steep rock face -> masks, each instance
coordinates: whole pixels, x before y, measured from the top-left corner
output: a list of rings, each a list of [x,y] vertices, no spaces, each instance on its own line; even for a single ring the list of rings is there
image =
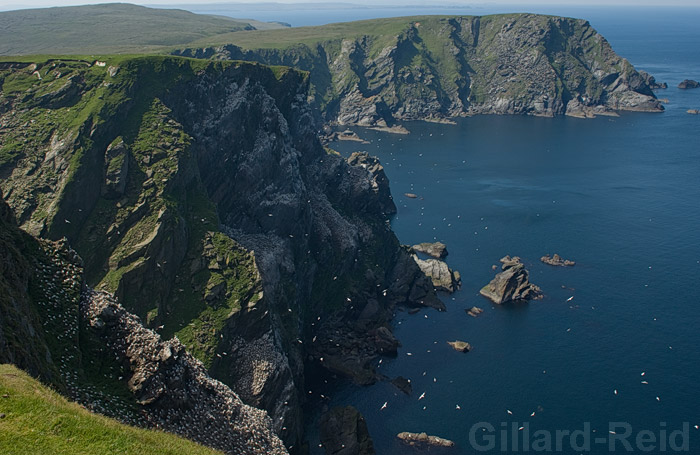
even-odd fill
[[[311,72],[311,100],[328,123],[382,126],[401,120],[428,120],[475,114],[495,114],[568,115],[586,117],[622,110],[643,111],[663,111],[648,84],[650,79],[637,72],[631,64],[614,52],[607,41],[584,20],[526,14],[509,14],[478,17],[430,17],[394,19],[398,33],[369,31],[340,39],[320,39],[312,45],[294,45],[279,49],[245,49],[232,45],[201,49],[183,49],[178,54],[201,58],[244,59],[267,63],[292,65]],[[323,26],[316,31],[323,37]]]
[[[33,301],[34,258],[28,251],[36,249],[39,254],[40,248],[37,242],[18,228],[12,211],[0,194],[0,363],[11,363],[59,388],[64,384],[54,363],[42,325],[40,315]]]
[[[366,422],[363,416],[352,406],[334,408],[322,415],[320,424],[321,428],[320,435],[323,446],[327,455],[374,455],[375,453],[372,440],[369,434]]]
[[[369,360],[397,347],[386,325],[395,304],[442,307],[430,283],[390,231],[386,219],[395,210],[381,166],[369,157],[353,157],[349,162],[321,146],[307,99],[308,77],[298,71],[237,62],[196,61],[172,57],[114,58],[103,67],[84,62],[54,60],[2,71],[5,110],[0,119],[5,127],[0,133],[2,187],[24,228],[54,238],[66,236],[85,260],[88,284],[115,294],[125,306],[167,339],[175,334],[212,375],[233,388],[246,403],[269,411],[275,430],[290,447],[297,447],[302,434],[301,413],[305,368],[331,353],[325,351],[336,329],[348,334],[341,354],[364,347],[356,365],[345,373],[354,377],[374,375]],[[69,76],[85,82],[70,103],[46,103]]]
[[[452,293],[461,286],[461,278],[459,272],[451,270],[444,261],[437,259],[429,259],[425,260],[417,258],[417,255],[413,255],[414,260],[426,276],[430,277],[435,288],[438,290]]]

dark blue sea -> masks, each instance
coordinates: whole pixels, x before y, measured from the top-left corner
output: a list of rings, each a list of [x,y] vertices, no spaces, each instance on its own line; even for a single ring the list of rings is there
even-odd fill
[[[686,109],[700,109],[700,89],[684,91],[675,88],[685,78],[700,79],[700,9],[634,9],[590,10],[586,17],[610,42],[617,52],[671,87],[656,94],[669,100],[662,114],[624,113],[619,117],[591,119],[478,116],[459,120],[455,126],[418,122],[405,124],[412,134],[403,136],[356,129],[369,145],[346,142],[332,144],[342,155],[364,149],[382,159],[399,210],[391,224],[402,244],[440,240],[449,246],[448,264],[462,273],[463,289],[444,297],[448,312],[421,311],[417,316],[398,311],[393,327],[403,345],[397,359],[384,359],[378,370],[389,377],[403,376],[412,380],[413,394],[408,397],[386,382],[366,388],[343,384],[325,392],[332,396],[331,405],[353,404],[365,415],[378,455],[413,453],[396,443],[395,435],[401,431],[425,432],[453,440],[458,445],[451,453],[478,453],[494,444],[486,453],[512,453],[543,448],[565,454],[625,452],[628,446],[635,453],[661,453],[685,448],[700,454],[700,373],[700,117],[687,114]],[[478,290],[493,278],[492,266],[505,254],[521,256],[546,297],[542,300],[524,304],[497,306],[481,297]],[[546,253],[557,253],[578,263],[572,268],[550,267],[538,261]],[[475,348],[468,354],[456,353],[445,342],[456,339],[469,341]],[[464,310],[475,305],[486,309],[478,319],[467,316]],[[557,431],[580,431],[573,440],[563,432],[560,448],[556,445]],[[311,429],[312,453],[323,453]],[[406,191],[420,196],[417,200],[404,197]]]

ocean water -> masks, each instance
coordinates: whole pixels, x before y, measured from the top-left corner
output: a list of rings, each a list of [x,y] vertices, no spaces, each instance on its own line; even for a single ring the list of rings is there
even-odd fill
[[[700,90],[681,91],[675,87],[684,78],[700,79],[700,16],[697,10],[639,10],[613,17],[604,10],[591,11],[591,22],[606,36],[617,52],[671,86],[656,95],[670,99],[663,114],[635,113],[593,119],[478,116],[459,120],[455,126],[416,122],[406,123],[412,134],[404,136],[355,129],[370,145],[339,141],[332,146],[345,155],[363,149],[381,158],[399,210],[391,224],[402,244],[440,240],[449,246],[448,264],[463,274],[462,290],[442,297],[449,311],[423,310],[414,316],[399,311],[394,321],[395,333],[402,343],[397,359],[385,358],[377,370],[389,377],[403,376],[412,380],[413,394],[408,397],[386,382],[363,388],[341,382],[319,392],[331,396],[330,406],[352,404],[365,415],[378,455],[413,453],[397,444],[394,436],[401,431],[426,432],[456,441],[457,447],[448,453],[482,453],[475,444],[488,445],[484,436],[493,435],[495,447],[487,453],[523,451],[523,437],[532,452],[537,429],[556,437],[554,431],[590,430],[588,446],[583,436],[573,442],[565,435],[558,453],[609,453],[611,448],[625,452],[624,443],[614,440],[627,430],[620,422],[629,423],[629,447],[641,454],[635,436],[647,429],[657,440],[651,453],[670,451],[669,436],[688,422],[687,432],[670,438],[680,445],[686,437],[691,454],[700,452],[700,388],[700,117],[686,114],[688,108],[700,108]],[[505,254],[521,256],[531,272],[531,281],[544,289],[544,300],[496,306],[479,295],[479,289],[495,276],[491,267]],[[578,263],[572,268],[549,267],[538,260],[546,253],[557,253]],[[456,353],[445,342],[457,339],[469,341],[475,348],[468,354]],[[312,421],[308,427],[312,453],[322,453]],[[486,310],[478,319],[467,316],[464,310],[475,305]],[[513,448],[512,424],[520,445]],[[405,197],[405,192],[417,193],[419,200]]]

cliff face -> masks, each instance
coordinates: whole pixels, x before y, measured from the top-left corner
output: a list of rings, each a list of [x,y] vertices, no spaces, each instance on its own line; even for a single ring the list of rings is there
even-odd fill
[[[437,17],[407,18],[401,32],[394,34],[369,31],[351,38],[318,39],[316,43],[269,49],[245,49],[232,45],[200,49],[184,49],[178,54],[203,58],[242,59],[274,64],[285,64],[311,71],[312,103],[321,111],[325,121],[341,124],[382,125],[400,120],[434,120],[473,114],[511,114],[592,116],[621,110],[662,111],[662,107],[643,78],[629,62],[615,54],[607,41],[583,20],[527,14],[510,14],[478,17]],[[317,35],[323,35],[323,27],[317,27]]]
[[[63,241],[56,242],[35,239],[18,228],[5,201],[0,198],[0,261],[2,265],[0,335],[0,363],[14,363],[89,409],[118,419],[123,422],[148,428],[156,428],[180,435],[230,454],[287,454],[282,442],[274,433],[272,422],[265,411],[244,404],[230,388],[209,376],[204,365],[193,357],[177,339],[163,342],[156,333],[143,327],[138,317],[128,313],[107,293],[85,288],[82,261]],[[89,440],[75,441],[81,446],[90,444]]]
[[[268,411],[276,431],[290,447],[297,447],[302,433],[301,404],[304,398],[304,368],[324,367],[365,384],[377,380],[369,361],[398,345],[386,325],[395,304],[443,307],[429,282],[388,228],[387,216],[395,210],[381,166],[368,156],[355,156],[349,162],[321,146],[307,101],[308,75],[297,71],[248,63],[199,61],[173,57],[113,58],[101,63],[60,60],[8,66],[0,73],[4,87],[0,105],[0,184],[23,229],[54,239],[65,236],[83,258],[88,285],[115,294],[123,305],[166,339],[176,336],[210,374],[232,388],[245,403]]]

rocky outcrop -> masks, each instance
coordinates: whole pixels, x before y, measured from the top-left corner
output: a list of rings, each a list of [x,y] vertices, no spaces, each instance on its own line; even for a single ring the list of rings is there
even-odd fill
[[[321,416],[320,425],[320,435],[321,443],[324,448],[327,455],[371,455],[375,454],[372,440],[369,434],[365,420],[361,414],[352,406],[345,407],[335,407]]]
[[[413,255],[413,258],[425,275],[431,278],[435,290],[453,293],[461,287],[461,278],[460,273],[449,268],[445,262],[438,259],[431,259],[423,260],[418,258],[417,255]]]
[[[412,249],[417,252],[429,255],[437,259],[441,259],[445,258],[448,254],[447,248],[445,244],[441,242],[434,242],[432,243],[422,243],[412,246]]]
[[[478,317],[484,310],[481,308],[475,306],[471,308],[464,311],[470,316],[473,317]]]
[[[472,347],[470,343],[463,341],[457,340],[455,341],[447,342],[447,344],[451,346],[453,349],[459,352],[467,352],[471,351]]]
[[[450,448],[456,446],[453,441],[435,436],[428,435],[425,433],[418,433],[402,432],[397,435],[397,438],[402,442],[410,446],[427,450],[431,448]]]
[[[150,426],[174,433],[230,454],[286,454],[287,450],[274,432],[271,420],[265,411],[245,405],[233,391],[222,383],[209,377],[203,364],[194,358],[177,338],[164,342],[156,333],[143,327],[138,318],[125,311],[109,294],[88,289],[83,294],[80,309],[82,318],[96,340],[105,346],[103,354],[112,358],[123,368],[124,376],[120,378],[135,397],[139,406],[139,414]]]
[[[540,259],[543,263],[554,266],[563,266],[561,267],[574,266],[576,263],[573,261],[561,258],[556,252],[553,256],[547,255],[541,257]]]
[[[650,89],[654,90],[663,89],[667,89],[669,85],[665,82],[657,82],[655,77],[644,71],[640,70],[638,72]]]
[[[437,120],[473,114],[523,114],[544,116],[565,115],[588,117],[623,110],[660,112],[664,109],[648,85],[651,81],[613,51],[609,43],[584,20],[528,14],[506,14],[480,17],[469,16],[404,18],[391,19],[396,32],[389,34],[378,33],[369,26],[354,36],[328,39],[319,28],[317,42],[276,49],[242,49],[235,44],[205,49],[182,49],[179,54],[198,58],[246,59],[272,64],[287,64],[309,71],[314,90],[311,101],[326,122],[344,125],[357,125],[383,128],[404,120]]]
[[[383,214],[390,215],[395,214],[397,210],[390,192],[389,181],[382,166],[377,158],[369,155],[367,152],[353,152],[347,160],[348,164],[352,166],[359,167],[367,171],[371,186],[371,190],[374,194],[376,199],[381,205],[379,209]]]
[[[700,87],[700,83],[694,80],[686,79],[678,84],[678,88],[681,89],[689,89],[698,88]]]
[[[494,279],[480,290],[481,295],[485,296],[497,304],[501,304],[512,301],[535,299],[540,298],[542,294],[540,288],[529,282],[529,273],[525,268],[519,257],[514,257],[506,256],[499,261],[502,262],[502,272],[498,273]]]

